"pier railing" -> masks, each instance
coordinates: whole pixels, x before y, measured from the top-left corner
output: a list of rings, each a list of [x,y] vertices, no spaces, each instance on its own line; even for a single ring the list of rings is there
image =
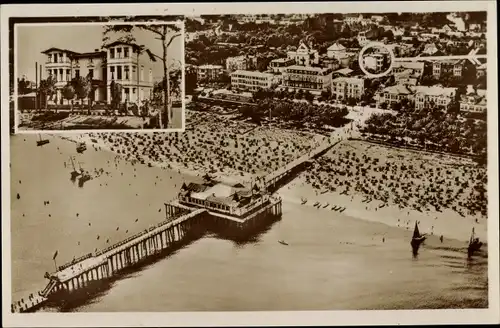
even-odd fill
[[[61,271],[67,268],[76,263],[80,262],[89,258],[92,257],[92,253],[88,253],[88,254],[82,256],[64,264],[58,267],[58,270]]]

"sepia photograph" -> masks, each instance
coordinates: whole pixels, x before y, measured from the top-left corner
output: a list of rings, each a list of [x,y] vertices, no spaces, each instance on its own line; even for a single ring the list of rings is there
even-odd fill
[[[79,131],[92,130],[183,130],[183,53],[183,25],[178,23],[165,24],[128,22],[120,25],[100,22],[86,23],[67,23],[15,24],[15,53],[16,84],[14,88],[14,101],[16,105],[17,129],[18,133],[46,131],[60,132],[67,130]]]
[[[498,150],[488,133],[497,129],[496,100],[490,91],[496,89],[496,62],[486,38],[494,29],[486,5],[467,10],[395,12],[342,10],[282,13],[278,9],[246,14],[234,13],[221,4],[221,11],[170,16],[106,16],[73,18],[47,17],[28,22],[11,18],[10,29],[10,134],[1,139],[8,146],[7,191],[10,195],[2,231],[9,236],[9,277],[9,314],[24,320],[28,313],[77,314],[187,314],[195,316],[218,312],[230,316],[240,312],[298,315],[299,311],[353,311],[349,322],[360,322],[352,314],[370,312],[398,313],[391,310],[493,310],[498,304],[498,167]]]

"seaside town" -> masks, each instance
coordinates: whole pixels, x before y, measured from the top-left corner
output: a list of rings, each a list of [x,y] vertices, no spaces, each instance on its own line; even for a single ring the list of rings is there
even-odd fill
[[[17,96],[18,128],[22,130],[42,130],[135,129],[150,129],[181,128],[182,86],[181,61],[170,62],[166,68],[169,72],[159,76],[153,73],[164,58],[136,40],[133,31],[124,37],[110,27],[97,27],[95,34],[103,35],[101,48],[89,48],[80,53],[71,48],[77,42],[73,38],[64,48],[51,46],[54,40],[47,40],[46,48],[39,50],[43,57],[43,62],[36,62],[35,58],[32,63],[35,68],[34,76],[26,77],[26,67],[19,67],[22,75],[17,78]],[[170,56],[179,57],[182,50],[179,43],[169,48]],[[167,33],[177,31],[172,23],[165,32],[166,37],[180,37],[180,33],[171,35]],[[20,38],[20,51],[24,50],[26,40]],[[168,108],[163,108],[163,98],[169,98]],[[175,112],[175,124],[171,124]],[[146,39],[149,45],[154,41]],[[163,27],[156,25],[159,31]],[[140,30],[142,25],[134,28]]]
[[[487,130],[486,12],[434,13],[248,15],[185,17],[185,131],[168,133],[98,132],[60,136],[41,135],[36,147],[51,153],[79,183],[76,191],[103,198],[103,208],[111,208],[109,196],[124,193],[116,208],[128,208],[110,224],[93,217],[87,207],[95,205],[81,198],[70,215],[85,226],[86,231],[57,239],[75,245],[48,255],[55,261],[67,261],[50,274],[46,271],[47,286],[12,305],[13,312],[28,312],[41,306],[49,297],[80,289],[95,281],[105,279],[177,244],[203,221],[217,226],[227,238],[242,243],[240,235],[253,230],[265,216],[291,218],[297,213],[304,213],[303,220],[334,217],[380,224],[405,234],[404,248],[412,251],[414,260],[426,252],[453,251],[453,259],[462,257],[468,262],[486,257],[488,207]],[[341,247],[396,247],[404,242],[383,231],[354,239],[334,241]],[[22,206],[24,182],[12,176],[13,214],[27,220]],[[292,229],[287,235],[274,241],[280,246],[293,248],[299,233]],[[33,143],[34,136],[14,136],[18,145]],[[483,292],[468,306],[483,307],[485,297]],[[51,211],[52,201],[44,199],[42,212]],[[72,143],[86,148],[74,155]],[[443,306],[462,307],[444,300]],[[360,244],[363,238],[371,238],[370,243]],[[234,237],[232,228],[239,231],[238,238]],[[153,216],[145,220],[144,213],[149,213]]]

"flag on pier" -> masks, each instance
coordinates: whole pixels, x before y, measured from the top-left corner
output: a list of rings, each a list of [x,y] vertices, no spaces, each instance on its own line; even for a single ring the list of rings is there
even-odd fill
[[[58,253],[57,249],[53,256],[53,260],[55,260],[58,254]]]

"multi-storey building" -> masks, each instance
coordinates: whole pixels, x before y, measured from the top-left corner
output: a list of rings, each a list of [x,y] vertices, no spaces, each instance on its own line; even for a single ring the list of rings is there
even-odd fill
[[[144,100],[151,97],[153,89],[153,61],[147,50],[142,46],[132,43],[117,41],[105,46],[106,50],[107,86],[107,102],[111,102],[111,82],[119,83],[122,87],[122,101],[129,102],[139,103]]]
[[[335,99],[339,100],[343,100],[351,98],[360,99],[363,95],[365,91],[366,79],[357,77],[338,77],[334,79],[333,78],[332,83],[331,91]]]
[[[255,71],[251,71],[237,70],[231,74],[231,86],[236,89],[254,91],[261,89],[269,89],[273,87],[277,82],[274,75],[270,73],[261,72]]]
[[[371,53],[373,54],[368,54],[363,57],[364,64],[364,68],[372,70],[374,72],[379,73],[383,71],[384,70],[384,66],[387,62],[388,60],[388,54],[380,53]]]
[[[273,71],[275,73],[283,73],[283,72],[286,68],[295,64],[295,59],[289,58],[277,58],[279,59],[274,59],[270,61],[269,65],[269,69]]]
[[[332,70],[327,68],[311,67],[294,65],[286,68],[283,72],[283,87],[291,89],[309,91],[314,94],[319,94],[323,91],[329,90],[331,88]]]
[[[393,86],[387,87],[377,94],[377,103],[379,106],[384,103],[390,105],[394,103],[401,102],[404,98],[414,102],[416,109],[420,109],[433,107],[447,109],[450,104],[456,97],[457,88],[447,88],[439,86],[411,86],[398,84]]]
[[[256,56],[242,55],[243,56],[229,57],[226,60],[226,67],[227,71],[232,72],[238,70],[251,70],[255,69],[257,64],[257,60]]]
[[[55,96],[51,102],[54,104],[65,104],[70,101],[64,98],[62,94],[63,87],[74,78],[80,77],[86,77],[90,78],[94,91],[87,97],[95,101],[104,101],[107,99],[106,90],[106,65],[105,63],[106,53],[96,48],[94,52],[80,53],[65,49],[55,48],[50,48],[42,52],[47,56],[47,61],[45,64],[45,71],[56,81],[55,85],[56,91]]]
[[[395,61],[393,65],[392,72],[397,73],[405,72],[409,70],[411,71],[412,75],[417,76],[415,77],[420,77],[424,74],[425,64],[424,62],[411,61]]]
[[[435,106],[439,108],[447,109],[450,103],[455,99],[457,88],[447,88],[439,86],[414,86],[415,94],[415,109],[421,109],[427,107]]]
[[[464,112],[479,113],[486,113],[487,107],[486,90],[479,89],[475,90],[472,89],[464,95],[461,95],[460,104],[460,110]]]
[[[346,47],[341,44],[337,42],[327,48],[327,54],[328,58],[337,58],[337,59],[343,56],[347,51]]]
[[[433,64],[432,73],[434,77],[439,78],[444,75],[448,74],[457,77],[462,77],[464,68],[466,64],[466,60],[447,60],[445,61],[435,61]]]
[[[198,66],[197,72],[197,76],[198,80],[215,81],[216,81],[224,74],[223,67],[224,66],[218,65],[200,65],[202,66]]]
[[[400,103],[404,99],[413,100],[414,92],[412,88],[406,85],[399,84],[391,86],[385,88],[378,93],[376,97],[377,105],[379,108],[382,104],[386,103],[389,109],[395,103]]]
[[[290,59],[294,59],[296,65],[309,66],[320,63],[319,62],[319,54],[317,50],[311,49],[307,47],[304,43],[301,43],[297,50],[295,51],[288,51],[286,56]]]

